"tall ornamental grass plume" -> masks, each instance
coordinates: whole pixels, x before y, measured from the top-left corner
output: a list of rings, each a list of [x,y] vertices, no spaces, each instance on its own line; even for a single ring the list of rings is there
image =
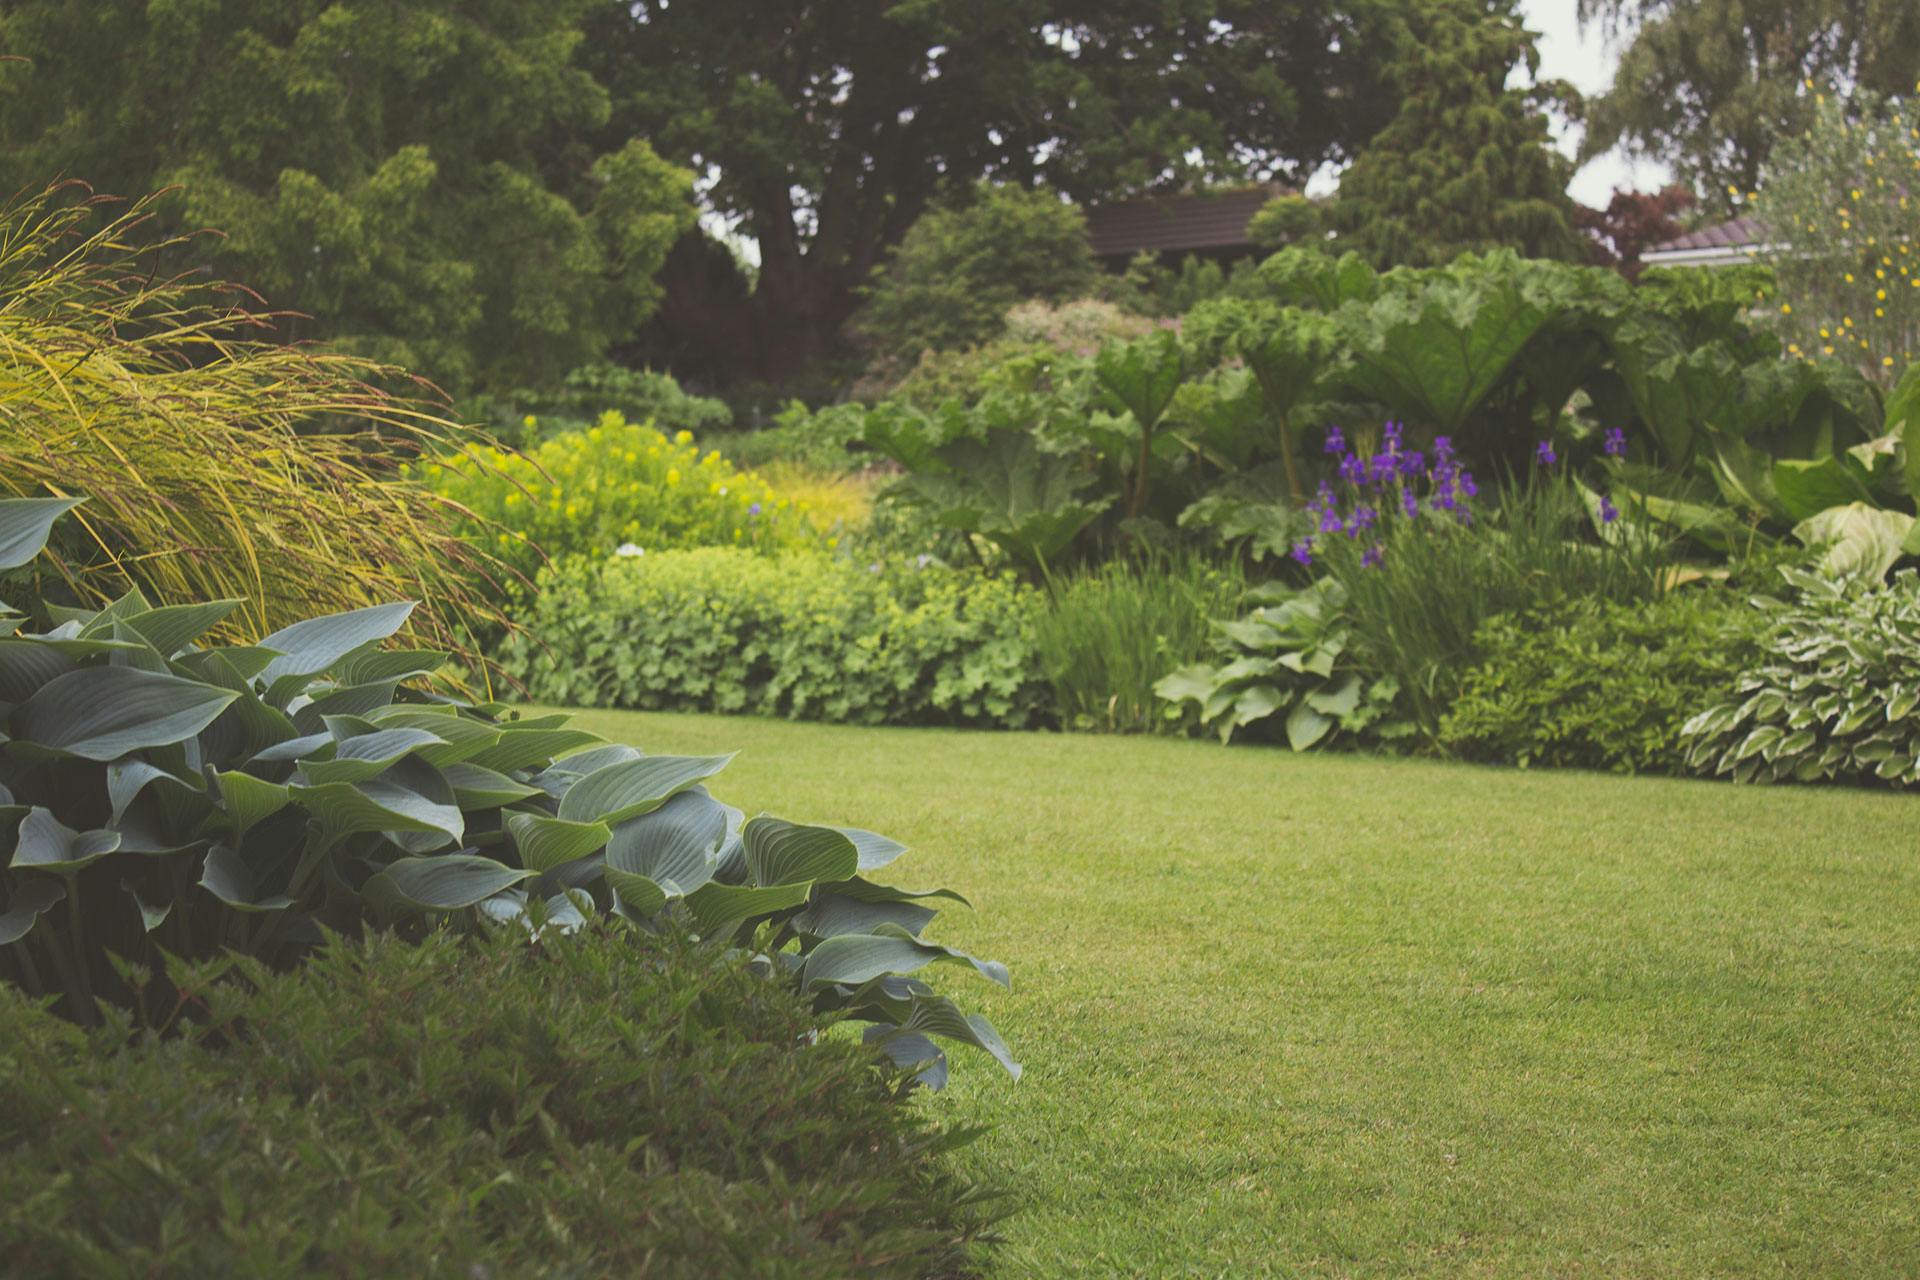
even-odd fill
[[[1327,442],[1339,483],[1323,483],[1308,510],[1318,532],[1293,547],[1293,560],[1337,581],[1346,596],[1344,609],[1363,668],[1396,679],[1407,708],[1430,741],[1478,656],[1475,634],[1481,623],[1497,615],[1575,597],[1627,602],[1654,598],[1663,591],[1668,547],[1635,519],[1625,518],[1610,498],[1589,492],[1569,475],[1550,441],[1539,442],[1532,467],[1485,496],[1445,435],[1433,439],[1430,451],[1410,447],[1399,424],[1388,422],[1371,454],[1351,447],[1336,428]],[[1609,433],[1604,447],[1609,454],[1624,446],[1618,433]]]
[[[419,386],[400,371],[359,358],[267,340],[277,316],[248,308],[251,295],[192,270],[195,238],[148,235],[154,198],[118,203],[70,182],[15,197],[0,207],[0,497],[89,496],[42,560],[28,569],[36,598],[97,606],[136,588],[157,603],[233,598],[240,602],[221,628],[229,636],[265,634],[301,618],[404,598],[421,601],[411,628],[421,641],[472,658],[474,627],[502,622],[493,603],[504,567],[457,536],[454,505],[402,476],[401,462],[459,429],[430,413],[425,400],[382,388]]]

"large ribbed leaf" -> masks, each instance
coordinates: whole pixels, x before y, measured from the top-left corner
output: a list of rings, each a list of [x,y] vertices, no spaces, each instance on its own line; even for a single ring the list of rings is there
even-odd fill
[[[66,897],[66,890],[58,880],[46,877],[20,877],[15,885],[11,895],[0,909],[0,946],[16,942],[31,930],[37,918]]]
[[[514,813],[507,816],[506,825],[519,851],[523,865],[537,872],[544,872],[586,856],[605,846],[611,836],[610,828],[602,822],[580,822],[528,813]]]
[[[118,849],[122,839],[117,832],[102,830],[79,832],[65,826],[46,808],[34,805],[21,820],[10,864],[15,869],[29,868],[64,874],[74,872]]]
[[[227,845],[213,845],[206,854],[199,884],[226,905],[248,913],[281,911],[292,905],[292,899],[284,894],[262,896],[252,870],[236,850]]]
[[[1016,1081],[1020,1078],[1023,1069],[1011,1056],[1007,1046],[987,1019],[980,1015],[964,1015],[949,998],[929,995],[914,995],[909,1015],[895,1030],[882,1035],[923,1036],[941,1036],[984,1050],[996,1059]],[[869,1033],[868,1039],[882,1039]]]
[[[727,834],[727,808],[702,792],[688,791],[674,797],[655,812],[616,825],[607,846],[605,877],[624,903],[646,915],[658,910],[669,897],[686,896],[712,879],[715,853]]]
[[[444,742],[441,738],[423,729],[411,728],[388,728],[348,738],[338,743],[330,760],[300,760],[300,768],[308,783],[318,785],[333,782],[358,782],[378,775],[421,748]]]
[[[742,834],[749,881],[757,885],[809,884],[818,881],[840,881],[852,878],[859,869],[859,852],[850,836],[834,828],[800,825],[762,814],[746,822]]]
[[[12,569],[28,563],[43,550],[53,523],[58,517],[82,502],[84,498],[0,498],[0,569]]]
[[[791,923],[796,930],[816,938],[825,938],[848,934],[870,934],[883,925],[891,925],[917,936],[938,913],[933,909],[902,901],[876,902],[864,901],[821,888],[815,890],[807,908],[792,919]]]
[[[806,901],[809,888],[807,884],[782,885],[762,888],[709,882],[687,896],[686,905],[700,927],[707,930],[714,930],[724,925],[800,906]]]
[[[864,872],[886,866],[908,851],[906,846],[889,838],[863,829],[842,827],[838,829],[853,842],[858,855],[858,869]]]
[[[559,817],[574,821],[599,821],[612,825],[657,809],[674,795],[721,771],[734,757],[730,755],[706,757],[650,756],[611,764],[579,779],[560,800]]]
[[[181,742],[198,734],[235,700],[235,693],[194,681],[122,667],[91,667],[69,672],[46,684],[14,712],[12,736],[42,747],[103,762],[144,749]]]
[[[463,761],[442,765],[442,771],[453,791],[457,803],[465,810],[472,812],[502,807],[538,793],[537,789],[514,780],[506,775]],[[431,760],[427,753],[422,753],[422,758]]]
[[[221,806],[227,815],[229,828],[236,839],[242,836],[255,825],[278,812],[291,801],[290,788],[283,784],[266,781],[243,772],[233,771],[213,774],[221,796]]]
[[[127,617],[124,624],[140,635],[164,656],[171,657],[221,621],[242,602],[235,598],[199,604],[186,604],[161,607]]]
[[[9,703],[23,703],[44,686],[75,669],[76,661],[60,652],[57,647],[32,638],[10,637],[0,639],[0,699]]]
[[[198,774],[184,779],[143,759],[133,757],[108,763],[105,771],[110,810],[110,825],[117,825],[135,799],[149,786],[157,783],[181,793],[197,793],[205,788]]]
[[[280,682],[324,673],[342,659],[368,643],[383,640],[397,632],[415,607],[410,603],[396,603],[365,608],[297,622],[260,640],[260,646],[280,653],[260,675],[273,688],[276,700],[283,698],[290,687]]]
[[[800,974],[804,986],[835,985],[856,986],[885,974],[908,974],[936,962],[955,962],[970,965],[986,978],[1008,987],[1011,982],[1005,966],[993,961],[982,961],[945,947],[919,940],[897,926],[882,925],[879,932],[868,934],[846,934],[825,939],[808,953]]]
[[[503,735],[500,728],[477,719],[453,714],[453,708],[438,708],[409,704],[397,704],[378,709],[368,714],[367,718],[381,728],[411,728],[425,730],[440,739],[440,744],[424,748],[417,754],[428,763],[441,767],[468,760],[498,743]]]
[[[469,762],[497,771],[508,772],[544,763],[560,752],[600,741],[596,735],[583,730],[560,727],[544,727],[528,728],[509,723],[501,726],[502,735],[496,744],[470,757]]]
[[[434,857],[413,857],[397,860],[368,881],[362,892],[371,903],[386,911],[445,911],[474,906],[533,876],[533,871],[508,867],[489,858],[468,854],[451,854]]]
[[[407,760],[379,777],[356,783],[332,783],[315,786],[294,785],[291,789],[293,796],[330,834],[339,835],[370,831],[439,833],[449,842],[457,842],[464,833],[464,820],[443,777],[420,762]]]

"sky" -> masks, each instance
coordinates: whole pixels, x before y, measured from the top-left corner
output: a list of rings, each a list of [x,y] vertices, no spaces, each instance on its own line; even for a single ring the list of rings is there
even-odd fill
[[[1541,78],[1566,80],[1587,94],[1602,91],[1609,85],[1619,50],[1609,45],[1596,25],[1584,33],[1576,19],[1576,0],[1522,0],[1527,26],[1540,34]],[[1578,202],[1603,208],[1616,188],[1653,190],[1665,185],[1671,176],[1665,166],[1645,161],[1635,162],[1614,152],[1597,157],[1578,170],[1569,190]],[[1564,128],[1559,139],[1560,148],[1571,157],[1579,143],[1579,128]]]

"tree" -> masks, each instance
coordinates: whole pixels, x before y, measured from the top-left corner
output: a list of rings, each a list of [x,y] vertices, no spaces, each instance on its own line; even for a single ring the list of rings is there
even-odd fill
[[[1408,15],[1389,73],[1404,95],[1393,119],[1367,144],[1344,174],[1325,216],[1339,250],[1355,249],[1377,267],[1441,264],[1464,252],[1511,248],[1529,257],[1572,258],[1580,255],[1567,189],[1572,165],[1552,147],[1544,107],[1571,97],[1573,90],[1556,82],[1509,88],[1510,73],[1518,66],[1537,72],[1535,36],[1521,25],[1511,0],[1449,0]]]
[[[1580,18],[1617,34],[1630,32],[1609,91],[1590,102],[1582,155],[1591,157],[1621,144],[1630,152],[1668,164],[1715,212],[1730,213],[1737,196],[1754,190],[1774,142],[1802,132],[1812,122],[1812,103],[1801,90],[1808,81],[1846,85],[1888,94],[1906,91],[1920,75],[1920,7],[1911,0],[1580,0]]]
[[[1577,205],[1574,215],[1575,227],[1587,237],[1588,260],[1595,265],[1613,267],[1629,280],[1637,279],[1642,269],[1641,256],[1647,249],[1681,235],[1680,216],[1699,202],[1686,186],[1675,183],[1653,193],[1616,189],[1604,210]]]
[[[456,387],[547,383],[633,330],[660,298],[652,277],[692,218],[691,178],[638,142],[606,135],[608,95],[574,60],[581,19],[598,0],[413,0],[217,0],[163,5],[137,0],[10,0],[0,11],[0,50],[21,60],[0,62],[0,188],[13,189],[64,175],[129,196],[178,184],[161,208],[160,233],[212,224],[225,239],[206,238],[209,265],[310,319],[283,318],[280,332],[407,365]]]
[[[947,350],[991,340],[1004,329],[1007,309],[1026,299],[1063,302],[1089,289],[1097,270],[1087,242],[1084,214],[1049,191],[983,183],[965,203],[937,206],[921,217],[890,254],[888,265],[877,275],[867,304],[856,323],[881,352],[909,362],[925,350]]]
[[[1788,349],[1794,354],[1834,356],[1857,364],[1872,377],[1890,387],[1920,354],[1920,196],[1911,183],[1920,161],[1920,103],[1859,91],[1845,97],[1816,94],[1810,128],[1774,148],[1761,178],[1754,213],[1769,230],[1769,261],[1779,286],[1781,323],[1796,340]]]
[[[936,197],[986,177],[1023,186],[1045,182],[1077,202],[1190,183],[1209,175],[1301,179],[1324,160],[1342,158],[1386,120],[1395,96],[1379,75],[1398,0],[704,0],[624,0],[601,9],[583,56],[615,100],[610,136],[648,136],[669,157],[703,175],[708,206],[758,245],[759,267],[751,289],[717,279],[721,258],[694,242],[668,262],[661,328],[695,340],[720,377],[782,381],[834,347],[874,269]]]

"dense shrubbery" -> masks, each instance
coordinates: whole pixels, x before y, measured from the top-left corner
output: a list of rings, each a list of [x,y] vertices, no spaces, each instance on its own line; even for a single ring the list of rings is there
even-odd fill
[[[502,660],[537,699],[561,704],[697,711],[741,712],[860,723],[929,723],[1028,727],[1042,714],[1047,688],[1037,664],[1032,626],[1033,590],[1008,579],[920,563],[864,564],[812,553],[762,558],[726,547],[632,557],[572,556],[544,572],[524,636],[509,642]]]
[[[1764,600],[1769,627],[1763,641],[1764,656],[1740,676],[1728,699],[1702,710],[1684,725],[1688,763],[1703,772],[1728,775],[1739,781],[1880,781],[1908,787],[1920,779],[1920,628],[1920,575],[1906,570],[1884,587],[1870,579],[1838,581],[1791,569],[1786,574],[1799,596],[1790,604]]]
[[[417,947],[377,935],[361,946],[337,941],[291,975],[228,959],[183,966],[149,1026],[81,1030],[0,989],[0,1252],[11,1274],[176,1277],[359,1275],[435,1277],[946,1275],[960,1267],[989,1218],[980,1190],[947,1172],[939,1153],[955,1140],[904,1103],[903,1079],[850,1036],[812,1037],[817,1021],[802,997],[712,948],[611,924],[567,936],[548,930],[534,946],[516,929],[471,942],[436,933]]]
[[[688,394],[671,375],[650,370],[639,370],[598,362],[570,371],[557,387],[541,391],[523,390],[494,395],[476,395],[463,401],[463,409],[485,421],[496,436],[523,448],[558,432],[590,426],[609,412],[618,414],[630,422],[645,423],[670,436],[686,429],[700,439],[729,430],[733,418],[726,404],[720,400]]]
[[[1626,603],[1583,597],[1488,619],[1475,635],[1479,661],[1463,675],[1460,692],[1441,723],[1438,741],[1443,748],[1465,758],[1522,765],[1566,766],[1627,772],[1686,773],[1681,726],[1698,711],[1730,697],[1742,670],[1757,661],[1765,619],[1733,591],[1708,586],[1676,590],[1656,600]]]
[[[476,449],[425,465],[421,476],[434,490],[479,518],[475,532],[490,533],[499,555],[530,576],[544,559],[575,553],[605,553],[628,543],[650,550],[705,545],[737,545],[758,550],[779,550],[816,543],[820,535],[800,503],[778,494],[759,476],[737,469],[715,450],[703,451],[686,430],[672,436],[609,412],[593,427],[558,434],[522,454]]]

